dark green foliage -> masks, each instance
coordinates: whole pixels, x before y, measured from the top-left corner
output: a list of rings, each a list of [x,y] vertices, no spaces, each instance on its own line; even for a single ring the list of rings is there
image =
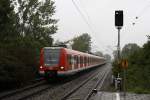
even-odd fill
[[[9,42],[9,41],[15,39],[13,38],[17,36],[17,33],[15,33],[15,19],[12,17],[16,15],[15,14],[13,10],[13,7],[10,6],[10,2],[11,4],[10,0],[0,0],[0,43]]]
[[[148,42],[144,44],[142,49],[140,51],[136,52],[129,57],[130,64],[128,70],[128,82],[129,86],[128,84],[129,89],[137,90],[136,89],[138,88],[139,91],[140,89],[144,91],[144,92],[146,91],[150,93],[150,84],[149,86],[150,82],[150,51],[149,53],[150,49],[150,41],[148,41]]]
[[[127,83],[126,81],[128,91],[132,91],[138,93],[150,93],[150,84],[149,86],[150,82],[150,42],[148,39],[148,42],[144,44],[142,48],[137,47],[139,46],[133,46],[138,48],[136,50],[133,48],[129,50],[131,51],[125,52],[125,49],[123,49],[124,51],[122,55],[125,55],[122,57],[126,57],[127,60],[128,58],[129,64],[127,71]],[[113,71],[115,74],[115,76],[117,72],[118,74],[118,68],[117,70],[118,66],[117,68],[118,65],[113,64],[114,68],[113,67]],[[119,72],[122,74],[122,71]],[[123,70],[122,68],[121,70]]]
[[[121,54],[121,55],[123,58],[127,58],[135,52],[139,50],[140,48],[137,44],[133,43],[128,43],[130,44],[126,44],[123,48]]]
[[[18,41],[17,45],[13,45],[13,43],[6,44],[6,42],[4,46],[1,45],[0,52],[1,57],[0,58],[0,69],[1,67],[0,74],[0,81],[1,85],[0,86],[5,87],[9,87],[20,86],[25,83],[36,78],[37,75],[38,63],[39,58],[38,55],[39,50],[37,48],[38,52],[36,50],[31,44],[27,43],[24,42],[26,41],[20,41],[20,44]]]
[[[86,33],[85,33],[80,36],[76,37],[73,39],[73,43],[72,47],[75,51],[76,50],[83,52],[90,52],[91,50],[91,37]]]
[[[27,82],[31,80],[34,80],[38,74],[39,61],[39,57],[40,49],[45,46],[51,46],[53,41],[52,37],[50,36],[55,33],[56,33],[57,28],[56,24],[58,20],[52,19],[52,17],[55,13],[55,9],[54,2],[50,0],[41,1],[37,0],[0,0],[0,53],[0,90],[7,87],[8,88],[12,87],[21,86]],[[18,9],[16,5],[20,5],[18,7]],[[18,10],[14,11],[14,8]]]
[[[17,29],[18,27],[21,36],[26,36],[34,40],[39,42],[43,45],[47,46],[52,45],[53,39],[51,37],[52,34],[56,33],[57,27],[56,25],[57,21],[58,20],[52,19],[52,17],[55,13],[55,9],[54,2],[51,0],[45,0],[45,2],[41,0],[41,2],[38,1],[40,0],[17,0],[20,6],[18,9],[18,14],[17,12],[18,20],[19,18]]]

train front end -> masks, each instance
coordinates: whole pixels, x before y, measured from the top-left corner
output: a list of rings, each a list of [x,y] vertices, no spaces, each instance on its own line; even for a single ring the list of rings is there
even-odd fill
[[[65,68],[61,66],[64,66],[64,64],[61,59],[64,59],[63,53],[63,49],[60,47],[45,47],[41,50],[40,59],[40,66],[39,71],[40,75],[45,76],[43,77],[50,78],[55,77],[57,76],[57,72],[61,70],[63,70],[61,71],[65,70]]]

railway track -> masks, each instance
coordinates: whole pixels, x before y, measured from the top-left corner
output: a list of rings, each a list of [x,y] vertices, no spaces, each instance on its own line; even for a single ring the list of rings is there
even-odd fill
[[[92,77],[98,76],[93,80],[93,81],[97,81],[98,77],[102,76],[104,70],[107,70],[106,65],[103,66],[99,68],[94,69],[91,71],[87,73],[82,74],[79,76],[68,81],[62,82],[60,82],[56,84],[48,84],[45,82],[38,83],[38,85],[31,86],[25,89],[23,89],[13,94],[11,94],[3,96],[3,98],[0,98],[2,100],[65,100],[70,98],[73,94],[77,93],[78,89],[80,91],[82,88],[83,87],[87,88],[89,86],[84,86],[91,81]],[[90,93],[89,92],[91,90],[93,90],[93,88],[89,88],[88,93],[86,90],[86,95]],[[94,88],[95,88],[96,85],[94,85]],[[92,84],[91,82],[92,86],[93,87],[93,83]],[[81,99],[79,100],[83,100],[85,99]],[[101,75],[99,76],[97,75]]]
[[[16,100],[23,99],[29,96],[34,94],[35,93],[39,92],[46,89],[50,87],[49,85],[46,85],[46,81],[42,80],[39,80],[39,82],[35,83],[32,85],[19,89],[9,92],[5,93],[0,95],[0,100]],[[34,92],[30,92],[34,90],[35,90]]]
[[[104,69],[102,73],[101,71],[96,73],[95,73],[92,75],[87,79],[77,86],[67,93],[65,95],[61,100],[75,100],[73,99],[77,100],[75,99],[80,100],[89,100],[89,99],[94,92],[92,91],[95,89],[99,86],[100,87],[102,87],[103,84],[105,79],[106,78],[108,73],[109,73],[106,68],[104,72]],[[94,85],[94,86],[92,85],[92,86],[88,84],[95,84]],[[85,90],[83,94],[82,91],[82,90]],[[89,88],[88,90],[84,88]],[[91,81],[95,81],[95,83],[93,82]],[[98,78],[99,77],[101,78]]]
[[[36,84],[26,87],[22,89],[17,90],[17,91],[6,94],[2,96],[1,96],[0,100],[24,100],[29,99],[34,96],[41,94],[47,90],[52,90],[62,85],[63,84],[67,83],[69,80],[68,78],[68,80],[64,80],[58,83],[56,80],[53,84],[53,82],[49,84],[48,82],[44,80]]]
[[[105,67],[98,67],[100,68],[95,68],[95,69],[88,71],[90,72],[83,73],[80,75],[77,74],[77,77],[76,74],[74,79],[73,77],[75,76],[71,77],[70,76],[71,80],[69,79],[71,81],[64,82],[61,84],[56,85],[58,86],[53,86],[53,88],[50,88],[45,91],[42,92],[34,95],[26,99],[27,100],[61,100],[64,96],[69,91],[76,87],[78,84],[83,83],[84,80],[88,78],[92,75],[94,76],[96,74],[92,74],[96,72],[94,71],[99,71]]]
[[[100,91],[96,88],[99,87],[99,89],[101,89],[104,83],[105,79],[106,79],[108,74],[110,71],[106,71],[103,75],[101,79],[97,81],[97,83],[95,85],[84,99],[85,100],[89,100],[92,95],[93,94],[98,91]]]

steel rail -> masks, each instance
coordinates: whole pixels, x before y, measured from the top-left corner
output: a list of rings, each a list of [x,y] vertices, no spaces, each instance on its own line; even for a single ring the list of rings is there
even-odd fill
[[[24,100],[31,97],[32,96],[42,92],[48,89],[53,88],[52,86],[47,86],[47,87],[39,90],[35,92],[28,94],[30,95],[23,96],[20,98],[18,99],[20,100]]]
[[[85,100],[89,100],[89,99],[92,95],[94,93],[93,91],[95,88],[95,91],[98,86],[100,87],[98,88],[102,88],[104,82],[107,76],[110,71],[108,71],[106,70],[103,75],[101,79],[99,79],[95,85],[84,99]]]
[[[9,92],[5,93],[1,95],[0,96],[0,100],[6,98],[10,97],[17,94],[31,89],[42,85],[46,83],[45,81],[41,81],[37,83],[35,83],[32,85],[19,89]]]
[[[0,95],[0,99],[4,99],[3,98],[12,96],[20,92],[26,91],[27,90],[31,88],[33,88],[39,86],[46,83],[44,82],[46,81],[37,80],[39,81],[40,81],[40,82],[32,84],[32,85],[27,86],[23,88],[17,89],[10,92],[3,93]]]
[[[99,73],[98,71],[97,73],[93,74],[87,79],[77,86],[67,93],[66,94],[62,99],[61,97],[61,100],[65,100],[71,95],[74,93],[85,84],[89,81],[92,80],[92,76],[93,77]]]

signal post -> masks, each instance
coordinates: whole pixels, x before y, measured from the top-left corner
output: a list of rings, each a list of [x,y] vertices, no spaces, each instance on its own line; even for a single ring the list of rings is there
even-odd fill
[[[118,63],[120,66],[119,67],[123,68],[123,88],[124,96],[126,96],[126,69],[128,65],[127,60],[121,60],[120,49],[120,30],[122,29],[123,25],[123,10],[116,10],[115,13],[115,26],[118,31],[118,38],[117,51],[118,59]],[[121,62],[121,66],[120,64]]]

